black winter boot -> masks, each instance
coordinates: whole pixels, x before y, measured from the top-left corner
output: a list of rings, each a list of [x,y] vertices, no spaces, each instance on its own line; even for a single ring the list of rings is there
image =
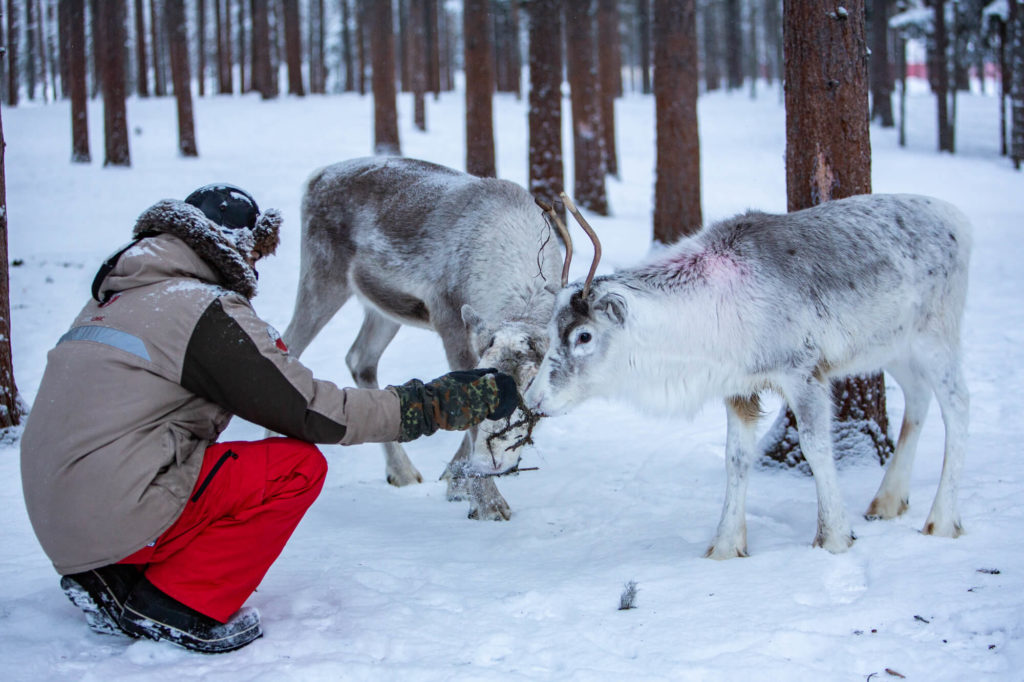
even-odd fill
[[[125,601],[142,576],[135,566],[129,565],[114,564],[79,573],[66,575],[61,578],[60,583],[64,592],[73,603],[85,612],[87,623],[92,630],[100,634],[136,636],[125,631],[120,627],[119,622]]]
[[[127,632],[137,636],[157,640],[163,640],[193,651],[205,653],[222,653],[240,649],[263,635],[258,610],[246,606],[234,614],[228,622],[223,624],[181,603],[161,591],[143,577],[128,597],[119,621],[120,626]]]

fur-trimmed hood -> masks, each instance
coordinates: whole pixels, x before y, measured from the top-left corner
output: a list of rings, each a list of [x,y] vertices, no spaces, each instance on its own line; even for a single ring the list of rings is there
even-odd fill
[[[221,278],[223,286],[250,299],[257,293],[257,273],[249,263],[255,254],[264,257],[274,253],[279,243],[279,233],[282,217],[278,209],[268,209],[259,216],[254,229],[224,227],[209,220],[201,210],[180,200],[166,199],[158,202],[143,212],[138,219],[133,231],[135,238],[154,233],[167,233],[181,239],[201,257]]]

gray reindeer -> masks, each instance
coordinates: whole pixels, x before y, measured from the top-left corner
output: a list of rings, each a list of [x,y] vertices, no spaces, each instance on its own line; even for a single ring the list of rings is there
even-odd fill
[[[967,287],[971,229],[965,216],[950,204],[928,197],[909,195],[865,195],[834,201],[781,216],[752,212],[713,224],[639,266],[573,284],[559,293],[550,329],[550,347],[525,398],[526,405],[549,415],[562,413],[593,395],[617,396],[661,412],[691,415],[710,398],[723,399],[727,410],[725,501],[720,523],[706,556],[718,559],[747,555],[745,500],[749,465],[755,455],[759,391],[775,390],[785,398],[797,418],[801,448],[814,474],[818,500],[818,525],[813,545],[843,553],[854,540],[840,496],[830,437],[831,378],[885,368],[901,386],[906,403],[897,447],[866,517],[886,520],[908,509],[910,470],[932,392],[937,397],[945,427],[945,452],[939,487],[922,532],[952,538],[962,533],[956,499],[967,435],[969,398],[960,363],[960,328]]]
[[[300,278],[293,316],[282,338],[297,358],[353,293],[364,304],[364,322],[345,359],[358,387],[377,388],[378,360],[403,324],[431,329],[440,335],[451,369],[494,367],[515,377],[522,388],[534,377],[547,346],[547,325],[560,284],[561,251],[548,223],[528,192],[511,181],[476,177],[425,161],[396,157],[371,157],[341,162],[319,170],[309,179],[303,199]],[[518,409],[508,424],[489,422],[468,434],[445,471],[449,499],[470,499],[470,518],[502,520],[510,518],[510,509],[490,476],[518,467],[518,447],[528,435],[527,426],[512,427],[527,421]],[[387,481],[397,487],[422,481],[422,477],[398,442],[385,444]]]

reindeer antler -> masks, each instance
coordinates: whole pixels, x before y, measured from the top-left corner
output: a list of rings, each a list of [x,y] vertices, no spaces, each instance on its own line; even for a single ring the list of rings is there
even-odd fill
[[[602,249],[598,238],[594,230],[584,218],[568,195],[564,191],[560,195],[566,207],[587,234],[593,243],[594,247],[594,258],[582,290],[582,296],[585,300],[589,292],[589,289],[594,277],[601,255]]]
[[[549,204],[541,199],[535,197],[535,201],[539,207],[549,215],[555,224],[557,229],[562,237],[566,248],[566,253],[561,276],[561,285],[563,288],[567,286],[569,269],[573,252],[573,248],[571,238],[568,230],[551,204]]]

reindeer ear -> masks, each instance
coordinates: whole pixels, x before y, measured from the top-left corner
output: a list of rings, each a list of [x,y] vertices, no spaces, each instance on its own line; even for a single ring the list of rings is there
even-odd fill
[[[625,299],[621,295],[614,293],[606,293],[593,303],[593,308],[594,312],[604,314],[608,319],[621,326],[625,323],[627,311],[627,305]]]
[[[475,334],[481,334],[483,331],[484,321],[469,304],[464,304],[461,309],[461,316],[468,329]]]

